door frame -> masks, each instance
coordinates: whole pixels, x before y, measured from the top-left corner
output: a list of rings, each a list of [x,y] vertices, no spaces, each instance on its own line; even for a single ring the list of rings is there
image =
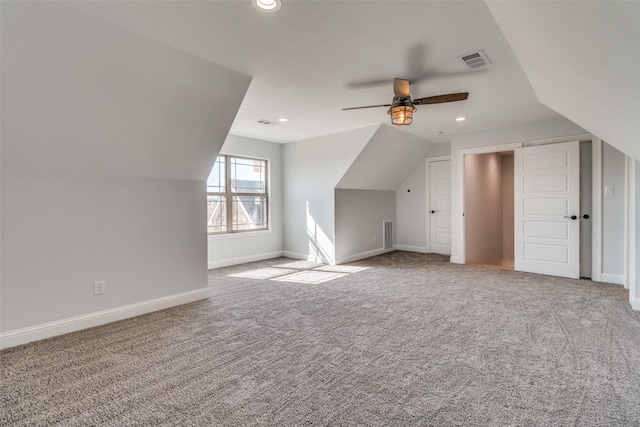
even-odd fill
[[[452,251],[450,262],[455,263],[462,264],[466,263],[466,245],[464,213],[465,209],[464,204],[465,187],[464,184],[464,156],[474,154],[484,154],[497,152],[510,151],[523,146],[522,142],[492,145],[457,150],[455,165],[452,161]]]
[[[425,175],[426,207],[425,216],[426,226],[425,228],[426,232],[426,247],[427,253],[432,253],[431,246],[431,218],[430,214],[431,208],[431,191],[430,187],[431,165],[433,162],[446,161],[451,161],[451,157],[449,154],[444,156],[428,157],[425,161]],[[453,218],[452,220],[452,234],[453,232]],[[453,200],[453,191],[451,194]],[[452,218],[453,216],[453,210],[452,212]]]
[[[449,262],[461,264],[466,263],[466,251],[464,209],[464,156],[468,154],[482,154],[513,150],[527,146],[558,143],[562,142],[592,140],[592,214],[591,222],[592,230],[592,280],[601,282],[602,270],[602,140],[591,134],[578,134],[559,137],[539,139],[534,140],[461,149],[456,150],[452,167],[452,254]],[[627,252],[626,257],[630,257]]]

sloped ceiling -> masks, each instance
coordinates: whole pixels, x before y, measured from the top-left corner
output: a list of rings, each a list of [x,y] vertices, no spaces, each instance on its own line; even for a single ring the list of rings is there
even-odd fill
[[[32,170],[73,174],[98,174],[160,178],[205,180],[224,141],[251,81],[250,77],[177,49],[94,19],[87,20],[86,16],[54,2],[2,2],[2,131],[2,169]]]
[[[337,188],[348,189],[381,190],[395,191],[406,177],[426,156],[427,151],[432,147],[434,143],[399,130],[388,125],[381,125],[338,183]]]
[[[487,1],[487,5],[523,68],[540,102],[632,157],[640,160],[640,1]]]
[[[410,92],[414,98],[456,92],[469,91],[468,101],[419,107],[412,126],[403,126],[399,130],[440,143],[449,142],[453,134],[514,125],[558,117],[557,113],[540,104],[517,60],[484,2],[480,1],[424,1],[378,0],[368,1],[284,0],[282,8],[276,13],[261,13],[251,6],[250,0],[222,1],[71,1],[64,4],[86,15],[88,21],[105,21],[253,77],[251,84],[230,130],[235,135],[281,143],[294,142],[364,127],[391,123],[384,107],[346,111],[341,108],[390,103],[393,97],[392,82],[394,77],[413,79]],[[483,49],[493,63],[480,72],[471,71],[458,57],[478,49]],[[289,117],[289,122],[271,126],[258,125],[258,119],[276,121],[281,116]],[[467,116],[466,122],[454,121],[457,116]]]

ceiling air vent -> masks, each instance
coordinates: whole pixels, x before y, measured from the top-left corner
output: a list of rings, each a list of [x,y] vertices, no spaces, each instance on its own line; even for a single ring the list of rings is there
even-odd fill
[[[257,121],[257,123],[268,126],[273,125],[278,125],[279,123],[271,121],[265,119],[261,119]]]
[[[482,49],[477,51],[472,52],[459,57],[468,67],[472,69],[476,69],[486,65],[491,64],[491,62]]]

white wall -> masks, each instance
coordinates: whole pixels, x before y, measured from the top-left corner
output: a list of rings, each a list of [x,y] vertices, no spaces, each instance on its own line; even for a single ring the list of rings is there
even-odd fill
[[[335,198],[336,262],[341,263],[353,261],[380,254],[384,252],[383,239],[383,221],[392,220],[395,226],[396,200],[396,195],[394,191],[335,189]]]
[[[603,190],[602,199],[602,281],[611,283],[624,284],[624,278],[625,268],[624,263],[625,243],[624,229],[625,207],[625,155],[607,143],[603,143],[602,162],[602,186]],[[606,187],[613,188],[613,194],[606,195]]]
[[[640,89],[637,54],[640,41],[640,26],[637,21],[640,14],[640,1],[594,1],[590,2],[530,1],[486,1],[487,5],[525,72],[540,102],[573,121],[635,159],[640,159],[640,104],[638,100]]]
[[[283,200],[284,214],[283,220],[284,228],[284,254],[291,257],[316,260],[335,264],[335,187],[361,151],[369,141],[378,128],[378,125],[346,132],[319,137],[287,144],[283,146],[283,164],[284,196]]]
[[[269,170],[269,230],[255,232],[215,235],[208,235],[208,268],[213,268],[276,257],[282,255],[283,239],[283,208],[282,155],[282,144],[229,135],[226,139],[220,153],[264,159],[268,160]]]
[[[440,143],[438,144],[434,144],[427,153],[427,157],[451,156],[451,143]]]
[[[193,56],[79,14],[57,3],[2,3],[1,111],[2,115],[1,202],[1,346],[9,346],[208,296],[205,220],[205,180],[250,82],[250,78]],[[93,296],[93,281],[106,280],[106,295]]]
[[[406,132],[401,131],[391,126],[382,124],[340,180],[337,187],[341,188],[383,190],[395,191],[407,175],[411,171],[421,162],[434,143]]]

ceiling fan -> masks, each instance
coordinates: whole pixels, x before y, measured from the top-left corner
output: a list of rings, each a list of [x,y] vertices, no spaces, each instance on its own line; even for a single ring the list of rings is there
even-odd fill
[[[415,106],[420,105],[446,103],[467,100],[469,92],[455,93],[433,96],[412,100],[410,96],[410,80],[395,78],[393,83],[394,93],[394,97],[392,103],[359,107],[343,108],[343,110],[348,110],[381,107],[390,107],[387,112],[391,117],[392,124],[399,125],[411,125],[413,114],[416,110]]]

